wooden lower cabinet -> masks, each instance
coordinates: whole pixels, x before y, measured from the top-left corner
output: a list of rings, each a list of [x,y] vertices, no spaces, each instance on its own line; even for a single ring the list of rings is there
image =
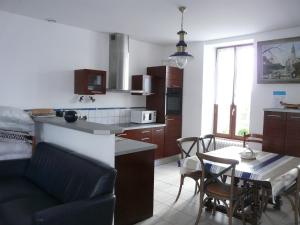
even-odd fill
[[[263,150],[274,153],[293,156],[300,157],[300,113],[278,112],[266,111],[264,117],[263,145]]]
[[[156,128],[138,129],[128,130],[121,134],[118,134],[117,136],[144,142],[156,144],[157,145],[157,149],[155,151],[155,159],[158,159],[164,157],[164,127],[154,127]]]
[[[152,143],[156,144],[157,145],[157,149],[155,151],[155,159],[159,159],[164,157],[164,149],[165,145],[164,138],[164,127],[159,127],[157,128],[153,128],[152,133]]]
[[[285,113],[277,112],[271,112],[267,111],[269,112],[265,112],[264,119],[263,140],[263,150],[266,151],[274,153],[283,154],[284,154],[285,148],[286,126],[286,115]]]
[[[180,153],[180,150],[177,144],[176,140],[179,138],[181,138],[181,130],[182,118],[181,116],[173,115],[171,116],[166,116],[166,122],[164,142],[165,142],[164,155],[166,157],[175,155]]]
[[[171,116],[166,116],[165,122],[166,126],[143,129],[138,129],[128,130],[123,133],[117,135],[117,136],[135,140],[140,141],[156,144],[157,148],[155,151],[155,159],[160,159],[166,157],[173,156],[180,153],[180,150],[177,144],[176,139],[181,138],[182,118],[181,116],[173,115]]]
[[[286,130],[285,149],[288,155],[290,155],[300,157],[300,113],[288,113],[287,115]]]
[[[117,170],[117,176],[115,190],[116,197],[115,220],[114,225],[132,225],[153,216],[153,201],[154,179],[154,150],[149,150],[140,152],[117,156],[115,159],[115,167]]]

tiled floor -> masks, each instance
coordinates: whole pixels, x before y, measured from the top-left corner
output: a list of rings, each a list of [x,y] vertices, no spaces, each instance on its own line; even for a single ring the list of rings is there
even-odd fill
[[[182,193],[177,203],[174,203],[179,187],[179,169],[175,162],[155,167],[154,208],[154,216],[147,220],[139,223],[136,225],[193,225],[196,219],[199,203],[198,199],[199,195],[194,196],[194,181],[186,177]],[[293,216],[293,212],[289,203],[287,200],[283,199],[283,205],[281,211],[275,210],[270,207],[262,217],[261,224],[266,225],[289,225],[294,224]],[[223,225],[228,224],[227,216],[218,212],[214,217],[208,212],[203,211],[202,218],[199,224],[216,225]],[[242,222],[234,218],[234,224],[237,225],[242,224]]]

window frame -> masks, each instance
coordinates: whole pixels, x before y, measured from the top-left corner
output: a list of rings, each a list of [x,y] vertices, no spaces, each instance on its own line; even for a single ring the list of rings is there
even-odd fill
[[[230,106],[229,127],[229,134],[219,133],[217,132],[218,122],[218,105],[216,102],[216,98],[215,100],[213,113],[213,132],[216,137],[238,140],[243,140],[243,136],[238,136],[234,133],[236,133],[236,119],[237,113],[236,115],[237,110],[237,106],[234,101],[236,83],[237,71],[237,67],[236,63],[237,61],[236,50],[238,47],[249,46],[253,46],[254,49],[254,43],[248,43],[246,44],[232,45],[228,46],[218,47],[215,50],[216,54],[215,63],[215,78],[217,78],[218,74],[217,70],[218,56],[218,52],[220,49],[233,48],[234,50],[234,69],[233,84],[232,101]],[[215,86],[217,81],[218,80],[215,80]],[[217,88],[215,88],[216,93],[217,92]]]

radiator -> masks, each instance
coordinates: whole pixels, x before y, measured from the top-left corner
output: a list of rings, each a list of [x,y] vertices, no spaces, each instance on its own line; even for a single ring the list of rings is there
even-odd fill
[[[225,147],[234,146],[243,147],[243,143],[242,141],[232,140],[226,139],[216,138],[216,149],[224,148]]]

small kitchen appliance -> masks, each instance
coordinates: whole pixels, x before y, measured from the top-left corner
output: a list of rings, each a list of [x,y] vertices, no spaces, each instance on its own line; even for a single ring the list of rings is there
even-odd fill
[[[150,110],[135,110],[131,111],[131,122],[136,123],[155,123],[156,121],[156,111]]]

